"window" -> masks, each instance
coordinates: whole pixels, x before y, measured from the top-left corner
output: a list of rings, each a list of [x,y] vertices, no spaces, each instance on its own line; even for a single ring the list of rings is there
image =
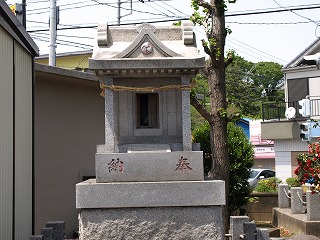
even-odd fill
[[[151,93],[143,94],[139,93],[137,94],[136,95],[136,99],[137,119],[137,128],[155,128],[159,127],[158,119],[159,99],[159,95],[156,93]]]
[[[299,79],[288,79],[287,85],[288,91],[288,102],[293,102],[298,101],[305,98],[309,94],[308,91],[308,79],[306,78],[303,78]]]

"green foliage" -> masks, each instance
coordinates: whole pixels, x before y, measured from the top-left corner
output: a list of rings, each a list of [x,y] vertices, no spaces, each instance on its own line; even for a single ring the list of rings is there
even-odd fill
[[[177,22],[174,22],[173,25],[175,26],[181,26],[182,25],[182,21],[181,20]]]
[[[259,181],[254,190],[254,191],[261,192],[277,192],[278,190],[278,184],[281,183],[281,180],[275,177],[271,177],[271,178],[264,179]]]
[[[211,143],[210,145],[210,127],[208,123],[206,121],[206,123],[199,126],[194,130],[193,130],[192,134],[193,138],[193,142],[198,143],[200,143],[201,149],[202,152],[203,150],[204,164],[204,173],[207,177],[207,175],[212,166]]]
[[[300,181],[296,178],[288,178],[287,177],[286,182],[289,186],[290,187],[300,187],[301,185]]]
[[[241,112],[243,116],[254,118],[261,118],[261,107],[262,103],[273,101],[284,101],[284,92],[281,88],[281,84],[283,81],[282,65],[271,62],[266,62],[252,63],[237,55],[234,55],[234,60],[228,67],[226,71],[226,78],[227,100],[228,104],[236,106]]]
[[[247,204],[250,199],[248,197],[251,191],[251,189],[247,181],[250,175],[250,170],[253,165],[253,148],[243,131],[241,127],[237,126],[233,123],[229,122],[227,130],[228,138],[228,152],[230,164],[230,175],[229,182],[230,190],[228,198],[229,206],[229,212],[234,211],[240,207]],[[204,163],[205,175],[210,170],[212,165],[210,139],[210,129],[209,124],[204,124],[193,131],[193,141],[200,143],[201,149],[204,153]]]

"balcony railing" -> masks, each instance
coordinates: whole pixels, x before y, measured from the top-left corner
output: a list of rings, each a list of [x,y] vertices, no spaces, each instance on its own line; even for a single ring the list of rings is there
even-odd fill
[[[285,113],[286,109],[290,107],[294,107],[296,110],[296,115],[292,118],[298,120],[302,120],[307,119],[299,113],[299,108],[301,108],[297,100],[292,102],[274,102],[266,103],[262,104],[262,117],[263,121],[270,120],[276,120],[280,121],[283,120],[287,120]],[[311,118],[314,117],[319,119],[320,115],[320,99],[312,99],[310,100]]]

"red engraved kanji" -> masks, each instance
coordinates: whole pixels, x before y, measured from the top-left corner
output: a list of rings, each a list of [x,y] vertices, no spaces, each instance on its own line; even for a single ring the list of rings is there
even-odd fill
[[[176,164],[177,168],[176,167],[175,171],[179,170],[183,172],[181,173],[184,173],[184,171],[189,170],[194,170],[190,167],[190,163],[189,163],[187,158],[183,158],[183,156],[181,156],[181,158],[179,160],[178,164]]]

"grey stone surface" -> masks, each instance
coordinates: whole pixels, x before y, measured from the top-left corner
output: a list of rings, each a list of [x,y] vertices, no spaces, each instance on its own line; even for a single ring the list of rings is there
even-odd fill
[[[161,27],[148,24],[143,24],[136,27],[129,26],[125,27],[114,27],[103,25],[99,25],[98,33],[103,32],[104,41],[109,43],[105,44],[101,48],[97,47],[94,50],[92,58],[93,60],[104,59],[131,58],[135,55],[135,58],[143,58],[164,56],[165,57],[180,57],[192,58],[199,55],[196,48],[196,43],[192,27],[187,23],[180,27],[169,26]],[[140,47],[146,41],[152,42],[153,51],[152,54],[142,55]],[[98,40],[101,42],[101,36]]]
[[[104,98],[105,96],[105,145],[108,146],[114,153],[115,143],[115,135],[114,128],[115,128],[114,124],[114,119],[115,115],[114,110],[114,92],[111,90],[106,88],[105,90],[104,88],[105,93]],[[104,84],[108,85],[109,86],[113,84],[113,79],[110,77],[106,77],[104,80]]]
[[[243,225],[243,229],[245,236],[245,240],[255,240],[256,224],[255,222],[244,222]]]
[[[301,233],[315,236],[320,237],[320,221],[308,221],[307,219],[307,215],[305,214],[291,214],[291,209],[284,208],[282,209],[278,208],[274,208],[274,210],[273,214],[274,218],[273,225],[276,226],[281,226],[288,230],[289,232],[294,233]]]
[[[53,227],[45,227],[47,228],[43,228],[41,229],[41,233],[44,237],[44,240],[53,240]]]
[[[101,183],[96,183],[95,179],[91,179],[76,185],[76,208],[113,208],[136,207],[192,206],[225,205],[225,190],[224,181],[217,180],[209,181],[182,181],[160,182],[145,182]]]
[[[224,239],[224,232],[221,206],[216,206],[212,207],[170,207],[152,208],[108,209],[82,209],[79,215],[79,228],[80,240],[97,239],[107,239],[146,240],[155,239],[160,240],[164,239],[187,240],[210,240],[219,240]]]
[[[33,235],[29,237],[29,240],[45,240],[43,236],[44,235]]]
[[[249,217],[247,216],[230,216],[230,234],[232,235],[232,239],[235,240],[240,240],[240,235],[243,235],[244,233],[244,224],[245,222],[249,222]]]
[[[290,207],[290,203],[289,192],[288,184],[279,184],[278,187],[278,207],[281,208],[288,208]]]
[[[46,225],[47,228],[52,228],[52,239],[55,240],[64,240],[65,238],[65,222],[63,221],[49,221],[51,222],[47,222]]]
[[[144,152],[152,152],[150,153],[159,152],[171,152],[171,149],[169,144],[130,144],[128,147],[127,153]]]
[[[320,198],[318,193],[312,194],[311,190],[306,192],[307,211],[307,220],[312,221],[319,221],[320,219]]]
[[[191,131],[191,127],[190,99],[190,90],[183,90],[182,93],[182,128],[183,146],[183,150],[186,151],[191,151],[192,149]],[[181,78],[181,84],[184,85],[188,85],[190,82],[190,78],[186,75],[182,75]]]
[[[320,240],[320,238],[317,237],[312,235],[298,234],[292,236],[287,240]]]
[[[299,214],[304,213],[303,203],[302,200],[302,188],[300,187],[291,187],[291,213],[294,214]]]
[[[257,240],[268,240],[270,239],[269,234],[269,230],[265,228],[259,228],[255,231],[257,231]]]
[[[200,181],[204,179],[203,172],[203,153],[199,151],[188,151],[190,152],[182,151],[177,151],[173,152],[143,152],[121,153],[112,153],[96,154],[96,176],[97,182],[124,182],[133,181],[137,182],[142,181],[180,181],[184,180],[189,181]]]

